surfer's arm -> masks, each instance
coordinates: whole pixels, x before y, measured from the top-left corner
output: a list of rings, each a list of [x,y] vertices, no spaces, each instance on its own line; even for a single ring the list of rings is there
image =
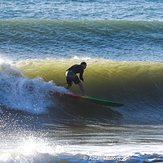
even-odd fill
[[[83,71],[81,71],[80,74],[80,78],[84,83],[83,75]]]

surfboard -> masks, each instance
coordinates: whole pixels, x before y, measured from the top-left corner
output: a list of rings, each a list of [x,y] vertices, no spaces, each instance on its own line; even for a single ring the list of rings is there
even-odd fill
[[[110,101],[96,98],[83,96],[78,95],[69,93],[64,93],[62,94],[58,92],[55,92],[55,94],[66,96],[66,97],[70,97],[76,99],[80,99],[94,103],[95,103],[107,106],[119,107],[124,106],[124,104],[119,102]]]

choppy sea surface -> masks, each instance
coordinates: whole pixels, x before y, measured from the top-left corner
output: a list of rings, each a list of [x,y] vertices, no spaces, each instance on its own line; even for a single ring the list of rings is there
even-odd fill
[[[59,1],[39,0],[18,1],[14,0],[1,0],[0,5],[0,120],[0,162],[5,163],[60,163],[97,163],[108,162],[106,163],[121,162],[127,163],[134,162],[163,162],[163,54],[163,0],[123,0],[63,0]],[[67,93],[66,86],[65,71],[74,64],[79,64],[83,61],[87,62],[87,67],[84,73],[84,81],[83,85],[87,95],[97,98],[124,103],[124,107],[111,107],[87,102],[83,100],[78,100],[63,96],[53,95],[49,92],[54,92]],[[73,85],[69,92],[81,95],[79,86]]]

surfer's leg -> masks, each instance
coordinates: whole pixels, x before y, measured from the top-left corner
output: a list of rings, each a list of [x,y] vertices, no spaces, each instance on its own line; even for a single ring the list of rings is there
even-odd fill
[[[70,85],[68,84],[66,89],[69,89],[72,85],[73,84]]]
[[[82,92],[84,96],[86,96],[83,86],[77,75],[73,78],[73,81],[74,83],[79,85],[80,89]]]
[[[81,92],[82,90],[83,95],[86,96],[84,89],[84,88],[81,82],[77,84],[79,85]]]
[[[69,89],[72,85],[73,84],[72,79],[65,78],[67,79],[67,84],[68,84],[66,89]]]

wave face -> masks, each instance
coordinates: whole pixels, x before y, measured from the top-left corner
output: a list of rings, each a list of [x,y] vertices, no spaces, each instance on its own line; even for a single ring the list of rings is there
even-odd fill
[[[158,120],[158,117],[160,117],[163,100],[162,102],[163,79],[161,78],[163,69],[163,64],[156,62],[116,62],[109,60],[98,59],[94,60],[87,60],[88,66],[84,73],[84,82],[83,84],[87,94],[93,97],[115,101],[124,103],[126,105],[120,109],[116,109],[123,117],[126,123],[132,123],[136,124],[143,123],[162,123],[162,118]],[[47,59],[45,60],[23,60],[18,63],[8,67],[3,64],[1,71],[2,71],[1,80],[2,85],[1,92],[5,92],[2,97],[1,103],[15,109],[17,108],[24,111],[40,114],[48,112],[47,107],[56,106],[57,109],[62,108],[57,104],[58,99],[63,105],[71,105],[66,107],[71,110],[69,107],[76,108],[80,108],[81,103],[72,99],[68,102],[63,99],[65,98],[51,97],[49,91],[59,91],[61,94],[68,91],[63,87],[66,87],[65,71],[74,63],[78,64],[79,60],[55,59]],[[98,109],[103,106],[85,105],[83,100],[82,105],[86,111],[88,109],[92,106],[94,110],[97,110],[98,115],[102,111]],[[76,94],[81,94],[80,90],[78,86],[73,85],[71,91]],[[137,116],[142,117],[142,119],[137,119]],[[145,113],[147,117],[143,117]]]
[[[116,20],[57,20],[35,19],[16,19],[12,20],[0,20],[0,24],[1,32],[0,30],[1,44],[1,52],[14,60],[20,60],[20,58],[29,59],[29,58],[38,59],[38,56],[40,59],[51,58],[67,58],[65,59],[72,58],[75,56],[80,57],[100,58],[112,60],[117,61],[136,61],[138,57],[140,61],[146,61],[150,62],[153,61],[162,62],[161,56],[163,51],[162,52],[162,48],[163,22],[149,21],[138,21]],[[16,52],[17,55],[13,57]]]

